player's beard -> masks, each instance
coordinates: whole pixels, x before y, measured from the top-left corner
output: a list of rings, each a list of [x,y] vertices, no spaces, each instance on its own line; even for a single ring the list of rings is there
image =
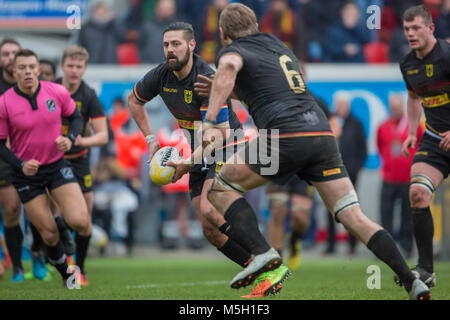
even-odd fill
[[[2,68],[8,75],[9,76],[12,78],[14,77],[13,72],[13,65],[12,63],[7,65],[2,67]]]
[[[189,48],[190,47],[188,47],[184,56],[182,60],[179,60],[178,57],[174,56],[168,56],[166,60],[167,60],[167,65],[168,69],[172,71],[177,71],[177,72],[184,68],[184,66],[186,66],[189,60],[191,52]],[[169,62],[168,59],[170,59],[170,58],[174,58],[177,60],[174,62]]]

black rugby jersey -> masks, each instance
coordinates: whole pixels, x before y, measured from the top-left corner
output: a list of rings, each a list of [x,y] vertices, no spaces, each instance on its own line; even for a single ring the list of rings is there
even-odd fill
[[[263,33],[257,33],[237,39],[220,51],[216,59],[216,66],[223,54],[234,52],[238,53],[243,59],[243,66],[237,75],[234,91],[240,100],[244,103],[258,128],[276,128],[286,132],[300,131],[308,131],[309,121],[305,121],[305,117],[300,117],[301,113],[308,111],[318,104],[306,88],[296,57],[280,40],[271,34]],[[314,127],[320,130],[330,130],[328,124],[328,123]]]
[[[200,74],[209,77],[215,73],[213,69],[199,56],[195,54],[193,56],[193,66],[191,72],[183,79],[179,80],[172,71],[167,68],[167,64],[163,63],[151,70],[139,81],[135,85],[133,91],[136,99],[142,103],[146,103],[158,95],[160,95],[169,110],[177,120],[180,128],[187,129],[191,137],[190,142],[192,150],[194,147],[194,121],[201,121],[206,113],[208,102],[208,97],[200,97],[194,90],[194,83],[198,81],[196,77]],[[228,121],[231,129],[236,129],[242,127],[231,106],[231,102],[228,100],[216,118],[216,123],[224,122]]]
[[[438,39],[432,50],[422,59],[417,58],[413,50],[403,58],[400,67],[407,89],[420,97],[425,114],[426,120],[426,125],[429,130],[436,134],[450,130],[450,46],[446,41]]]
[[[0,96],[9,89],[13,87],[15,84],[16,83],[10,84],[12,83],[6,82],[6,81],[3,77],[3,71],[1,67],[0,70]]]
[[[85,136],[87,124],[88,124],[90,119],[94,121],[100,119],[105,118],[104,110],[100,102],[94,89],[93,89],[82,80],[80,85],[78,89],[71,96],[75,103],[78,110],[82,115],[83,119],[83,127],[81,132],[81,136]],[[72,146],[71,150],[65,153],[65,158],[72,159],[83,155],[88,152],[88,148],[81,147],[77,146]],[[69,124],[68,120],[63,118],[63,126],[62,124],[63,135],[66,136],[67,134]],[[61,84],[62,84],[62,78],[58,78],[55,82]]]

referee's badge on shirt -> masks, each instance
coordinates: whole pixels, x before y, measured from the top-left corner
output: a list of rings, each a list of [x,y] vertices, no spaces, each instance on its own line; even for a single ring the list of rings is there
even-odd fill
[[[54,99],[50,99],[46,101],[47,106],[49,111],[52,112],[54,112],[56,109],[56,107]]]
[[[70,179],[74,178],[74,175],[72,169],[69,167],[63,167],[65,168],[61,168],[60,171],[64,178],[66,179]]]

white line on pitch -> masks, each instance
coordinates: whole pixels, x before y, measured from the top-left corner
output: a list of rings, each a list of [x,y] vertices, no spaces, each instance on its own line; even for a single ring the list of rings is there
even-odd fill
[[[227,284],[230,282],[228,281],[222,280],[220,281],[215,281],[193,282],[175,283],[153,284],[132,285],[128,285],[124,288],[129,289],[148,289],[152,288],[171,287],[175,287],[173,286],[180,287],[188,287],[202,285],[206,286]]]

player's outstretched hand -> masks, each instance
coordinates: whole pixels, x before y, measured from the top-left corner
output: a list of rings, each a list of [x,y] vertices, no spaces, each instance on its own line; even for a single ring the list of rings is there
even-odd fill
[[[415,136],[409,135],[403,143],[402,146],[402,151],[405,156],[408,157],[410,156],[409,149],[410,148],[415,148],[417,141],[417,137]]]
[[[150,163],[153,156],[160,148],[160,147],[159,143],[155,140],[153,141],[152,141],[148,144],[149,154],[148,160],[147,163]]]
[[[66,152],[70,150],[72,146],[72,142],[69,138],[62,136],[58,136],[55,141],[59,150],[63,152]]]
[[[25,162],[22,168],[22,172],[27,176],[34,176],[37,172],[40,166],[40,162],[37,160],[32,159],[30,160]]]
[[[439,145],[440,147],[440,148],[447,152],[448,151],[450,150],[450,131],[447,131],[443,133],[439,133],[440,136],[443,137],[443,141],[442,139]]]
[[[200,81],[194,83],[194,91],[196,91],[198,95],[203,97],[207,97],[209,96],[212,85],[213,79],[214,79],[214,75],[211,76],[211,78],[202,75],[198,75],[197,77]]]
[[[194,166],[184,160],[179,160],[181,161],[169,161],[165,164],[168,166],[171,166],[175,168],[175,174],[173,178],[173,182],[176,182]]]

